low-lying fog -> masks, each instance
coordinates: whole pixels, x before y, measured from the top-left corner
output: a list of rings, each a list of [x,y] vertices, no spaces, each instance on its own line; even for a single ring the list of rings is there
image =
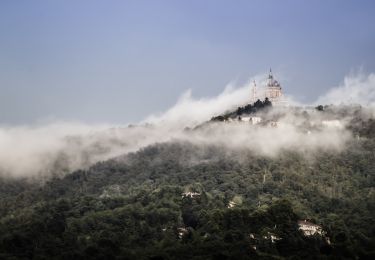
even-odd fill
[[[0,176],[23,177],[30,177],[58,175],[89,166],[93,163],[129,152],[136,151],[140,148],[158,142],[163,142],[171,140],[182,140],[204,145],[217,144],[233,149],[251,149],[263,155],[274,156],[284,149],[290,149],[306,152],[318,149],[326,149],[339,151],[345,148],[345,144],[354,136],[346,129],[346,125],[350,120],[352,115],[340,116],[328,116],[312,108],[318,104],[361,104],[364,113],[370,117],[374,117],[375,93],[375,74],[350,76],[345,79],[342,85],[332,89],[308,107],[297,103],[289,96],[291,107],[263,112],[255,116],[262,117],[262,122],[254,125],[246,121],[218,122],[204,125],[195,129],[194,127],[203,123],[212,117],[237,108],[248,103],[250,86],[246,85],[238,88],[228,87],[216,97],[203,99],[194,99],[189,91],[183,95],[174,106],[164,113],[150,116],[135,126],[89,125],[77,122],[58,122],[34,126],[0,127]]]

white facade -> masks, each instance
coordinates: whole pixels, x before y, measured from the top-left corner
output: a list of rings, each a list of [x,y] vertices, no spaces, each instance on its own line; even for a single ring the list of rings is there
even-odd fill
[[[275,234],[270,232],[267,232],[267,234],[263,236],[264,239],[271,240],[272,243],[274,243],[279,240],[280,240],[282,239]]]
[[[254,125],[259,124],[262,120],[262,118],[260,117],[253,116],[255,117],[247,116],[241,116],[241,121],[248,122],[249,122]]]
[[[184,236],[187,234],[188,234],[189,231],[184,227],[179,227],[181,228],[177,228],[178,236],[181,240],[183,237]]]
[[[251,117],[247,116],[241,116],[241,121],[248,122],[250,121]]]
[[[229,202],[227,207],[230,208],[232,208],[236,206],[238,204],[233,201],[231,201]]]
[[[306,220],[302,221],[300,221],[298,222],[299,228],[304,234],[306,236],[311,236],[316,234],[321,235],[323,235],[323,231],[321,226],[310,222]]]
[[[251,116],[250,121],[253,125],[258,124],[262,121],[262,118],[260,117],[252,117]]]
[[[282,89],[280,83],[276,80],[274,78],[272,74],[272,73],[271,69],[268,78],[268,80],[266,88],[265,98],[268,98],[272,103],[276,103],[279,102],[282,96]]]
[[[328,128],[335,129],[343,129],[344,127],[344,125],[338,120],[323,120],[322,123],[323,126]]]
[[[273,105],[278,106],[286,106],[287,102],[284,97],[282,92],[282,88],[281,85],[273,76],[271,69],[270,70],[267,80],[266,86],[261,88],[260,94],[258,93],[257,88],[255,81],[254,82],[251,91],[251,99],[250,99],[252,103],[256,102],[259,98],[259,100],[263,100],[267,97],[269,101],[271,101]]]
[[[193,192],[185,192],[182,194],[182,198],[187,197],[193,198],[201,195],[199,194],[201,193]]]

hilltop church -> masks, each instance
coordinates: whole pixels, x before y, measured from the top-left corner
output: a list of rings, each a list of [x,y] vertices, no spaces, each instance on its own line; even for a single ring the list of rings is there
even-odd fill
[[[278,81],[274,79],[272,72],[271,68],[270,70],[265,88],[261,90],[261,94],[257,94],[257,88],[255,80],[251,90],[251,98],[252,102],[256,102],[258,99],[262,100],[266,98],[267,98],[271,101],[273,105],[281,105],[285,104],[285,102],[282,91],[282,87]]]

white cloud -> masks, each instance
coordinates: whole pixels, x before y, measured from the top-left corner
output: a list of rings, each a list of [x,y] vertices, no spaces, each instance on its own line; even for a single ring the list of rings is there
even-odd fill
[[[132,127],[116,127],[108,125],[91,125],[63,122],[36,126],[12,127],[0,127],[0,176],[33,177],[41,175],[46,176],[63,173],[91,165],[96,162],[126,153],[136,151],[140,148],[158,142],[165,142],[171,140],[182,140],[189,141],[199,144],[220,144],[231,149],[242,148],[250,149],[266,155],[273,156],[284,149],[305,150],[313,151],[317,149],[342,149],[350,136],[345,129],[333,128],[324,128],[308,134],[295,127],[304,120],[301,116],[284,116],[291,113],[285,113],[278,128],[262,127],[252,127],[247,124],[235,124],[231,125],[223,124],[212,126],[195,131],[183,131],[186,126],[194,126],[228,110],[234,109],[241,105],[247,104],[251,96],[250,83],[236,89],[232,84],[227,86],[224,91],[215,97],[205,98],[194,98],[190,91],[186,92],[171,109],[159,115],[152,115],[142,122],[140,126]],[[375,74],[361,75],[346,77],[342,85],[329,91],[325,96],[320,97],[316,104],[345,103],[375,104]],[[266,77],[262,75],[256,77],[257,82]],[[319,122],[320,117],[313,117],[312,120]],[[345,124],[346,119],[339,123]],[[144,124],[151,121],[152,125]]]
[[[162,114],[156,115],[152,115],[146,118],[143,122],[150,122],[155,123],[162,122],[172,124],[176,124],[177,127],[198,124],[226,111],[235,109],[239,106],[243,106],[249,103],[251,96],[251,85],[254,79],[258,82],[264,81],[265,75],[257,75],[249,80],[247,84],[236,88],[233,83],[226,86],[223,92],[216,96],[207,98],[194,98],[190,89],[181,96],[175,105]]]
[[[343,104],[360,104],[364,106],[375,106],[375,74],[373,73],[366,75],[362,73],[358,73],[357,75],[352,75],[345,77],[343,84],[337,87],[331,89],[324,95],[318,98],[315,104]]]

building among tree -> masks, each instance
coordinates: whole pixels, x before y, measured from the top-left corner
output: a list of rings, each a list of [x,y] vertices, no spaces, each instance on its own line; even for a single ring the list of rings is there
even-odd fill
[[[320,235],[322,235],[324,234],[323,230],[321,226],[313,223],[309,221],[305,220],[299,220],[298,223],[299,229],[303,232],[305,236],[311,236],[316,234]]]

